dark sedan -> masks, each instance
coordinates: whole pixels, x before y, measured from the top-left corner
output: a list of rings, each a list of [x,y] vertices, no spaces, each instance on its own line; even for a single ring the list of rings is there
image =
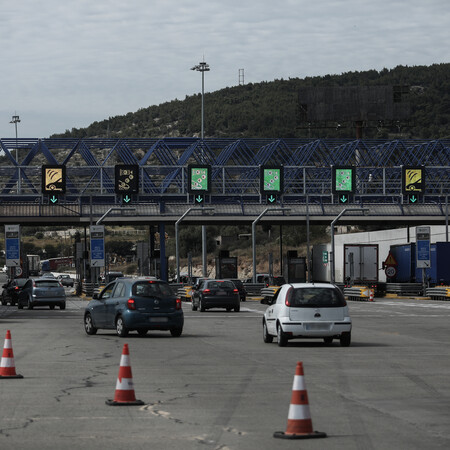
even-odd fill
[[[88,303],[84,315],[84,327],[87,334],[92,335],[96,334],[98,329],[115,329],[118,336],[123,337],[127,336],[130,331],[137,331],[140,335],[144,335],[150,330],[167,330],[175,337],[181,336],[184,323],[184,318],[181,299],[175,296],[168,282],[147,277],[128,278],[124,277],[116,279],[110,283],[98,294],[94,294],[93,300]]]
[[[240,296],[238,290],[232,281],[226,280],[205,280],[200,285],[193,293],[191,306],[193,311],[199,309],[203,313],[206,309],[215,308],[224,308],[228,311],[234,309],[235,313],[240,311]]]
[[[48,306],[53,310],[57,305],[61,309],[66,309],[66,297],[64,288],[57,279],[45,277],[32,279],[27,280],[18,298],[18,309],[22,309],[26,305],[28,309],[32,309],[37,306]]]
[[[3,289],[1,301],[2,305],[6,305],[9,303],[13,305],[17,304],[18,300],[19,293],[20,293],[27,280],[26,278],[16,278],[18,279],[9,280],[4,286],[3,284]]]

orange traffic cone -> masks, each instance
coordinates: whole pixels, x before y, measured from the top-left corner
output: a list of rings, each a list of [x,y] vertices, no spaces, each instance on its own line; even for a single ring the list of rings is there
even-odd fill
[[[23,376],[16,373],[12,346],[10,330],[7,330],[4,346],[2,358],[0,364],[0,378],[23,378]]]
[[[117,381],[114,400],[107,400],[105,404],[116,406],[125,405],[142,405],[145,403],[140,400],[136,400],[130,362],[128,344],[124,344],[124,345],[120,362],[119,372]]]
[[[297,362],[296,373],[294,378],[291,402],[288,415],[288,419],[286,432],[275,432],[273,437],[287,439],[297,439],[320,438],[326,437],[326,433],[322,432],[313,431],[306,388],[304,380],[303,366],[301,362]]]

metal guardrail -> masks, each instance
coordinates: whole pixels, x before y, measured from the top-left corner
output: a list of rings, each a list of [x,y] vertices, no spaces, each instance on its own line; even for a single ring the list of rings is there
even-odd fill
[[[245,290],[246,288],[247,295],[254,296],[260,296],[261,294],[261,290],[265,287],[264,283],[243,283]]]
[[[423,295],[423,285],[420,283],[386,283],[386,293],[400,295],[404,296],[411,295]]]
[[[431,298],[433,300],[450,300],[450,286],[438,286],[434,287],[428,288],[426,290],[426,296]]]

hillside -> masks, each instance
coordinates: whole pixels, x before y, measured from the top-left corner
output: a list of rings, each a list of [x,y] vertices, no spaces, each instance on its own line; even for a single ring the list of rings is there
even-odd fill
[[[329,75],[322,77],[293,78],[228,87],[215,92],[205,94],[205,137],[256,137],[266,138],[277,137],[311,137],[320,138],[343,137],[355,137],[355,131],[352,126],[334,127],[309,130],[306,124],[302,123],[299,96],[299,89],[310,86],[318,87],[335,86],[362,86],[405,85],[411,87],[407,100],[411,105],[411,119],[393,128],[385,127],[364,128],[364,137],[391,138],[450,138],[450,64],[436,64],[429,66],[398,66],[391,70],[355,72],[350,72],[339,75]],[[102,137],[121,138],[195,137],[200,135],[201,113],[201,95],[197,94],[181,100],[176,99],[171,101],[93,123],[86,128],[68,130],[63,133],[51,137]]]

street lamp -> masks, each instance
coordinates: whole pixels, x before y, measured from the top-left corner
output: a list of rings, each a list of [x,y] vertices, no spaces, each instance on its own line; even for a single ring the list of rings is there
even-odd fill
[[[18,155],[18,131],[17,124],[20,123],[20,117],[17,115],[13,115],[11,120],[10,123],[15,125],[15,131],[16,151],[16,160],[18,167],[18,192],[19,194],[21,189],[20,172],[20,167]]]
[[[211,207],[192,207],[187,209],[183,215],[175,222],[175,234],[176,256],[176,275],[177,283],[181,282],[180,281],[180,265],[179,246],[179,242],[178,227],[180,222],[192,211],[210,211],[211,215],[213,213],[215,208]]]
[[[210,68],[208,64],[204,61],[196,65],[191,68],[191,70],[197,71],[201,72],[202,76],[202,86],[201,107],[201,138],[203,141],[204,137],[204,72],[209,71],[210,71]]]
[[[203,142],[204,136],[204,72],[210,71],[210,66],[204,61],[196,65],[191,68],[191,70],[197,71],[201,72],[202,76],[202,84],[201,107],[201,138]],[[207,245],[206,226],[202,225],[202,273],[203,277],[207,277]],[[203,143],[202,141],[201,154],[202,163],[205,163],[205,158],[203,148]]]
[[[273,212],[282,211],[289,212],[291,208],[280,207],[278,208],[266,208],[252,223],[252,248],[253,270],[253,283],[256,283],[256,232],[255,234],[256,229],[256,225],[260,220],[263,216],[269,212]]]
[[[334,226],[343,215],[347,212],[361,212],[365,214],[370,210],[367,208],[344,208],[332,222],[331,225],[331,282],[335,284],[335,249],[334,230]]]

